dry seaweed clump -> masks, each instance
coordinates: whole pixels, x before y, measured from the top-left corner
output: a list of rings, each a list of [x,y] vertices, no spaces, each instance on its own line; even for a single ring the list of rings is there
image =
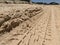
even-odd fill
[[[31,18],[32,17],[36,15],[41,12],[42,12],[42,8],[38,8],[37,7],[33,8],[29,8],[25,10],[25,15],[26,15]]]
[[[42,8],[38,7],[31,7],[33,8],[30,7],[28,8],[23,10],[17,9],[13,9],[4,13],[0,14],[0,34],[5,34],[3,33],[9,32],[13,30],[13,28],[15,28],[24,22],[28,20],[30,20],[31,17],[33,17],[43,11]],[[28,24],[27,27],[29,26]]]

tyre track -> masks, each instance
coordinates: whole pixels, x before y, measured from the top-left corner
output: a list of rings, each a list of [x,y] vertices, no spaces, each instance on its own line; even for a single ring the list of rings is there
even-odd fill
[[[24,39],[18,43],[18,45],[34,45],[33,43],[36,43],[36,40],[38,43],[39,39],[41,37],[40,35],[42,35],[42,34],[39,35],[38,33],[39,32],[38,30],[40,29],[43,32],[42,29],[39,28],[37,26],[39,25],[40,26],[40,24],[41,23],[40,20],[42,21],[42,19],[44,20],[43,22],[44,25],[47,21],[46,21],[48,19],[49,15],[48,15],[48,17],[46,18],[46,15],[45,16],[42,16],[42,18],[41,19],[40,18],[38,24],[36,24],[36,27],[37,29],[35,29],[35,27],[31,31],[24,40]],[[31,40],[35,40],[32,42]],[[46,22],[44,23],[44,21]],[[38,31],[37,33],[36,31]],[[43,17],[45,17],[43,18]],[[42,25],[41,25],[43,27]],[[35,30],[37,30],[35,31]],[[36,34],[38,34],[36,35]],[[26,41],[28,41],[26,42]],[[35,45],[37,45],[35,44]],[[43,35],[44,36],[44,35]],[[40,37],[39,37],[40,36]],[[43,37],[42,37],[43,38]],[[22,42],[22,43],[21,42]],[[31,42],[31,43],[30,42]],[[21,43],[21,44],[20,43]]]
[[[55,43],[56,42],[55,44],[59,45],[60,43],[60,35],[59,37],[60,33],[60,11],[58,7],[59,7],[60,5],[58,6],[58,4],[56,8],[55,6],[53,12],[55,11],[54,15],[55,14],[54,16],[56,29],[55,36],[55,41],[56,39]]]
[[[47,42],[45,41],[50,41],[51,39],[51,16],[50,14],[48,22],[45,33],[44,38],[42,44],[43,45],[47,45],[45,43]]]
[[[31,38],[32,34],[29,33],[31,32],[35,25],[36,25],[36,23],[39,21],[39,19],[37,20],[37,22],[34,24],[34,26],[30,29],[30,31],[28,31],[25,36],[29,35]],[[19,43],[17,45],[20,45],[20,43],[27,37],[24,38],[20,40]],[[42,16],[40,16],[40,20],[43,17],[43,15]],[[35,35],[35,33],[33,35]],[[30,35],[31,35],[31,36]]]

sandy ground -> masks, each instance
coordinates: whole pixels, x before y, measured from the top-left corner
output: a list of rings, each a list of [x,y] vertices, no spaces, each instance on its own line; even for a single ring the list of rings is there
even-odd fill
[[[60,7],[59,9],[60,6],[59,5],[53,6],[55,5],[32,5],[26,4],[28,5],[8,5],[4,6],[6,5],[1,5],[0,10],[3,10],[1,11],[0,12],[0,21],[1,19],[0,24],[0,45],[60,45]],[[6,18],[5,18],[7,14],[8,15],[10,15]],[[22,15],[20,18],[20,13]],[[4,20],[7,19],[9,20]],[[13,17],[12,15],[13,13]],[[34,16],[31,16],[32,15]],[[11,18],[8,18],[9,17]]]

